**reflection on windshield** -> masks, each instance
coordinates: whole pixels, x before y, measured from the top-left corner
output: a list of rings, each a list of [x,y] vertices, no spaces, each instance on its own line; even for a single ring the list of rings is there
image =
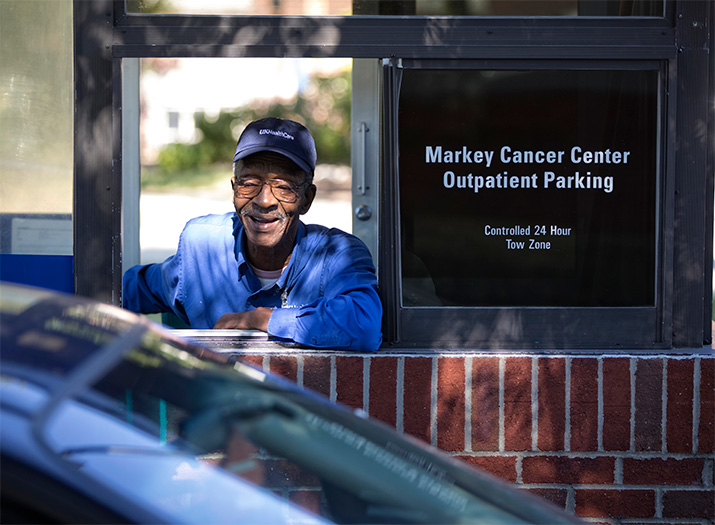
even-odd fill
[[[151,421],[156,438],[179,447],[190,447],[201,460],[279,495],[329,519],[341,522],[400,523],[458,522],[465,514],[475,518],[487,512],[491,519],[514,519],[492,505],[479,502],[447,476],[443,470],[432,468],[416,454],[403,452],[393,444],[391,449],[334,420],[316,412],[297,396],[238,373],[229,366],[196,358],[183,344],[151,333],[144,337],[142,346],[127,353],[124,360],[94,386],[96,390],[113,398],[121,406],[118,411],[127,422]]]
[[[19,396],[26,384],[36,390],[40,410],[35,423],[41,431],[48,452],[119,493],[156,503],[157,510],[189,521],[221,498],[229,498],[229,507],[248,490],[242,480],[265,488],[267,499],[279,496],[331,521],[346,523],[464,523],[571,522],[571,517],[503,487],[499,481],[452,462],[417,442],[302,390],[239,363],[227,355],[192,346],[130,314],[104,306],[83,305],[76,297],[32,301],[25,309],[5,309],[0,300],[3,364],[17,379]],[[239,502],[241,509],[255,499],[255,495]],[[296,522],[305,523],[305,516],[297,512]],[[181,506],[172,504],[179,497]]]

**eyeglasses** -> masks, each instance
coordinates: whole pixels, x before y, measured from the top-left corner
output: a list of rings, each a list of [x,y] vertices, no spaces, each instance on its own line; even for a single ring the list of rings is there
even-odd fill
[[[272,193],[277,200],[288,203],[296,203],[300,198],[300,189],[305,183],[299,185],[280,179],[270,179],[266,180],[253,177],[237,178],[234,188],[235,193],[239,196],[243,198],[251,199],[257,196],[261,192],[264,185],[267,184],[270,186]]]

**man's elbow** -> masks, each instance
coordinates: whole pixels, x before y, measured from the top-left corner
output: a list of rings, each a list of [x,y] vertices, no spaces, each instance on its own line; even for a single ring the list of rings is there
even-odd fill
[[[126,271],[123,276],[121,303],[122,308],[126,309],[133,312],[141,313],[140,308],[138,293],[137,294],[138,287],[136,271],[133,267],[132,269]]]
[[[368,310],[362,312],[356,323],[356,329],[352,335],[354,350],[365,352],[374,352],[378,350],[382,342],[382,334],[381,330],[382,320],[382,307],[378,298],[376,304]]]
[[[123,276],[121,306],[125,309],[137,313],[147,314],[156,313],[167,311],[167,309],[163,308],[159,300],[150,289],[146,274],[151,265],[137,265],[127,270]]]
[[[361,352],[376,352],[380,347],[382,340],[382,332],[378,329],[376,330],[365,330],[362,337],[355,341],[354,350]]]

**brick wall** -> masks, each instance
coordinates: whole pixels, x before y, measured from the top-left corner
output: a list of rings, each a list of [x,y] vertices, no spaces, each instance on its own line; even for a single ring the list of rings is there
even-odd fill
[[[243,359],[347,405],[367,411],[372,416],[444,450],[466,462],[490,472],[590,520],[601,523],[673,523],[702,524],[715,522],[715,479],[713,461],[715,446],[715,356],[708,354],[687,356],[669,355],[556,355],[461,353],[364,354],[313,352],[245,353]]]

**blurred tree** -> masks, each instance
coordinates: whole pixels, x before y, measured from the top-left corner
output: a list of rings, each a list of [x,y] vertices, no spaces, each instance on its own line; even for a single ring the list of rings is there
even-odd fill
[[[242,107],[232,111],[224,111],[213,117],[200,112],[195,115],[195,124],[201,138],[194,144],[171,144],[162,149],[158,157],[158,165],[164,172],[195,168],[221,162],[230,162],[237,139],[246,125],[256,119],[271,116],[291,119],[302,123],[310,130],[315,140],[319,163],[350,164],[350,115],[351,95],[350,70],[334,76],[315,75],[311,77],[306,88],[291,102],[265,101],[256,101],[250,106]]]
[[[170,0],[125,0],[127,12],[132,13],[153,14],[169,12]]]

